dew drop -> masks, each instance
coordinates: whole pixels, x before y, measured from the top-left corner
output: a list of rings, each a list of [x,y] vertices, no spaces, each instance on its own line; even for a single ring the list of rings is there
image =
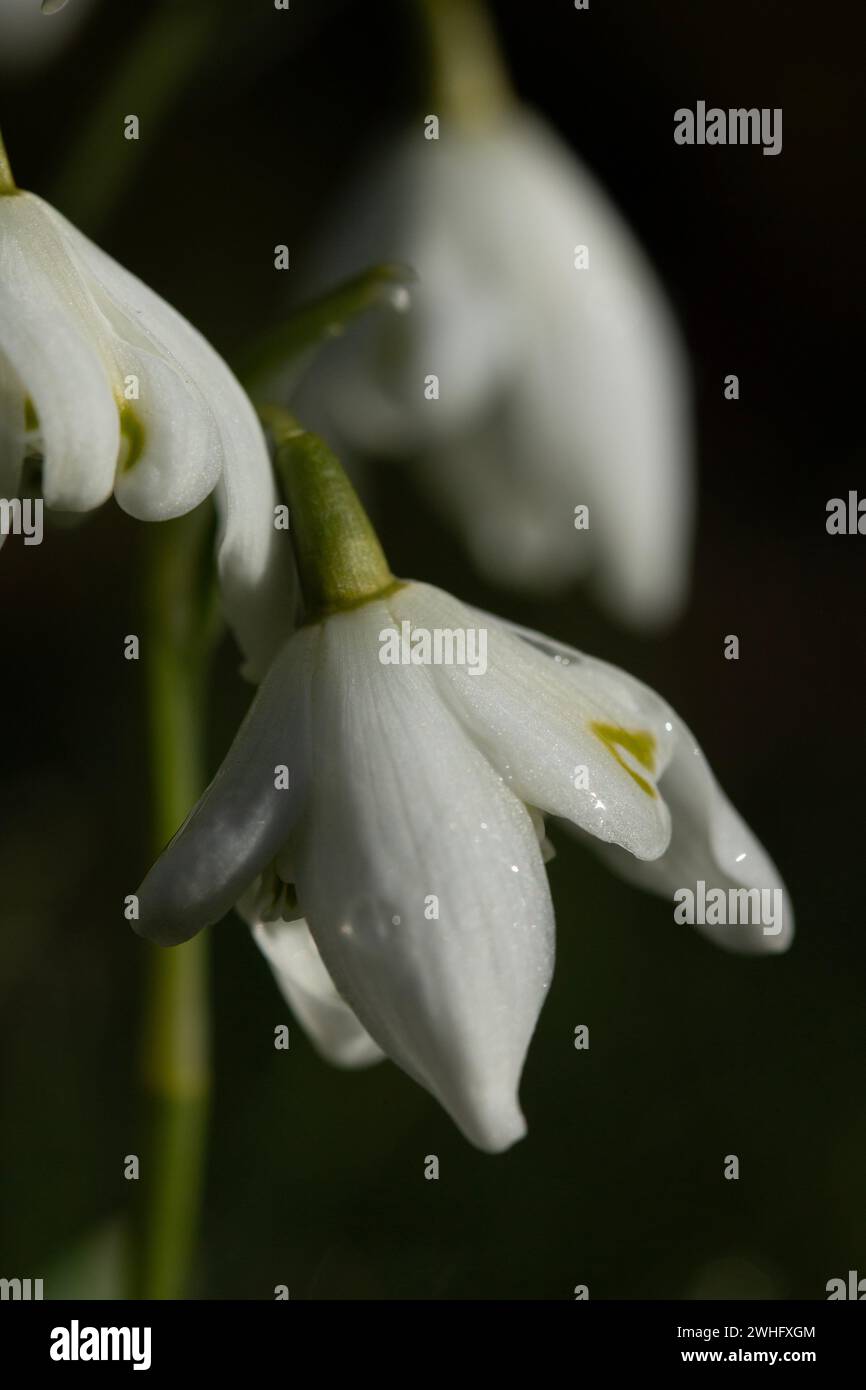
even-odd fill
[[[389,294],[389,301],[392,308],[399,313],[403,313],[407,312],[411,304],[411,297],[410,292],[405,285],[398,285],[393,287]]]

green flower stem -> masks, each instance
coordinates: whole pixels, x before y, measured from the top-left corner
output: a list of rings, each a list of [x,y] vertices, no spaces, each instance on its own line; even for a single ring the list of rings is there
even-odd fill
[[[18,190],[13,177],[10,164],[1,132],[0,133],[0,196],[17,194]]]
[[[370,269],[342,283],[325,296],[300,307],[280,324],[266,332],[243,351],[238,360],[238,373],[246,389],[254,395],[277,373],[299,375],[319,348],[328,341],[341,335],[354,320],[369,310],[388,306],[399,311],[408,307],[414,272],[405,266],[384,264]]]
[[[148,946],[147,981],[141,1065],[146,1115],[146,1141],[141,1157],[138,1206],[134,1228],[132,1283],[135,1296],[154,1300],[183,1297],[195,1247],[201,1200],[210,1082],[206,933],[187,943],[170,949]],[[148,528],[148,619],[143,646],[147,669],[154,813],[154,848],[158,853],[179,827],[205,786],[203,740],[209,660],[218,629],[209,577],[212,551],[211,514],[207,505],[185,517]]]
[[[339,460],[319,437],[305,430],[288,412],[277,406],[261,407],[259,414],[273,441],[275,466],[290,507],[291,531],[308,622],[316,622],[334,612],[346,610],[392,592],[400,584],[391,573],[375,531]]]
[[[451,120],[464,129],[483,127],[498,123],[513,103],[510,85],[490,20],[482,0],[420,0],[428,36],[430,64],[430,96],[432,113]]]
[[[153,144],[156,134],[197,68],[220,27],[215,23],[210,0],[163,0],[152,11],[144,25],[132,35],[122,58],[118,61],[72,147],[69,158],[53,190],[52,200],[68,218],[92,235],[100,229],[129,184],[140,175],[141,163],[135,152]],[[137,115],[141,126],[139,144],[125,140],[123,122],[127,114]]]

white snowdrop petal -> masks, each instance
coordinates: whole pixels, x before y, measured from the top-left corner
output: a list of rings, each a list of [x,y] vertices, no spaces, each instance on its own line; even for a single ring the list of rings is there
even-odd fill
[[[344,213],[333,220],[339,230],[321,255],[323,286],[343,279],[386,257],[412,266],[418,275],[407,314],[372,317],[329,348],[302,383],[297,398],[298,414],[356,446],[377,453],[407,454],[446,444],[473,426],[479,407],[506,388],[519,358],[520,326],[508,297],[500,294],[495,269],[484,256],[467,256],[457,223],[465,201],[469,220],[476,218],[478,197],[472,185],[484,168],[466,158],[463,140],[420,141],[414,133],[399,139],[373,167],[365,171],[345,200]],[[425,395],[428,376],[438,378],[438,399]]]
[[[651,864],[641,864],[612,847],[607,851],[609,865],[630,882],[670,899],[682,889],[693,896],[678,900],[694,904],[695,928],[724,949],[752,954],[777,953],[787,950],[794,937],[794,914],[783,878],[761,844],[723,792],[693,734],[675,715],[676,742],[673,757],[660,785],[673,817],[671,843],[665,855]],[[715,889],[725,895],[720,910],[706,909],[706,897]],[[698,914],[720,920],[697,920]]]
[[[112,491],[120,434],[113,365],[91,297],[69,260],[53,223],[45,216],[46,205],[33,195],[22,193],[0,198],[0,355],[22,386],[37,413],[43,454],[43,488],[46,504],[59,510],[84,511],[102,504]],[[94,332],[88,332],[88,317],[95,319]]]
[[[211,346],[173,307],[89,240],[55,210],[45,205],[49,216],[65,236],[69,254],[87,278],[93,297],[110,329],[119,373],[125,383],[130,376],[138,377],[138,399],[129,399],[129,409],[145,423],[143,450],[136,463],[118,477],[117,496],[121,506],[142,519],[159,520],[189,511],[212,491],[225,463],[217,416],[220,409],[232,410],[232,396],[243,394],[239,384]]]
[[[145,476],[146,457],[118,482],[118,499],[137,515],[155,516],[164,496],[167,516],[190,508],[215,487],[220,523],[218,563],[226,615],[247,657],[246,675],[260,680],[279,647],[293,629],[297,603],[297,585],[288,532],[275,530],[276,489],[264,434],[250,400],[228,366],[200,333],[156,294],[72,228],[79,256],[97,279],[99,300],[117,335],[144,362],[162,359],[166,402],[177,406],[163,426],[165,443],[159,475]],[[171,431],[189,431],[190,444],[171,438]],[[182,382],[188,383],[187,418],[183,418]],[[160,399],[154,382],[153,400]]]
[[[497,400],[475,426],[449,440],[447,448],[428,448],[419,453],[419,465],[424,471],[428,489],[444,511],[452,513],[480,571],[493,581],[523,591],[549,592],[580,574],[590,563],[590,549],[576,541],[573,520],[573,481],[566,488],[548,467],[533,471],[523,466],[520,459],[534,457],[544,433],[536,430],[526,437],[524,450],[516,444],[522,428],[518,399],[512,393]],[[545,440],[545,456],[550,448]]]
[[[317,629],[305,629],[294,635],[285,645],[259,689],[229,751],[212,782],[148,874],[139,890],[139,920],[134,924],[139,933],[161,944],[178,944],[222,917],[281,849],[303,808],[309,776],[309,682],[319,638]]]
[[[379,602],[328,619],[324,626],[322,658],[313,682],[313,763],[309,807],[293,840],[298,896],[331,978],[369,1033],[392,1059],[436,1096],[472,1142],[492,1152],[506,1148],[525,1132],[516,1092],[526,1052],[552,973],[554,948],[552,908],[537,838],[530,816],[458,725],[424,669],[381,665],[378,633],[392,621],[386,606]]]
[[[431,631],[477,631],[486,634],[486,670],[471,675],[469,665],[445,664],[433,668],[436,683],[455,713],[521,800],[551,814],[566,817],[602,840],[616,842],[642,859],[656,858],[666,850],[670,835],[670,817],[655,784],[668,759],[667,706],[649,691],[639,697],[615,670],[582,669],[580,679],[572,681],[569,669],[545,657],[498,621],[470,609],[442,591],[414,583],[397,592],[389,602],[396,622]]]
[[[39,419],[39,433],[44,457],[42,490],[47,506],[66,511],[87,511],[100,506],[111,494],[120,439],[119,412],[101,361],[75,324],[35,299],[23,310],[20,303],[11,303],[5,285],[0,285],[0,350],[23,383]]]
[[[115,498],[124,510],[141,520],[161,521],[190,512],[214,489],[222,470],[222,451],[215,418],[191,380],[181,374],[175,366],[155,354],[139,350],[123,362],[124,374],[137,377],[139,397],[126,403],[122,418],[129,421],[130,438],[122,444],[115,486]]]
[[[560,587],[589,570],[610,606],[635,624],[670,620],[682,603],[690,563],[693,435],[689,374],[680,334],[657,277],[627,223],[593,175],[540,119],[520,109],[500,125],[457,134],[443,128],[439,142],[404,137],[348,198],[341,237],[325,256],[332,276],[350,273],[387,252],[414,265],[420,277],[406,318],[372,320],[321,357],[301,389],[302,407],[357,449],[414,456],[431,492],[457,518],[480,567],[496,581],[542,589]],[[499,485],[478,506],[478,447],[466,459],[468,438],[485,443]],[[574,506],[589,506],[590,528],[574,530]],[[423,388],[430,373],[439,377],[439,399],[428,400]],[[588,268],[574,267],[577,247],[587,247]]]
[[[570,523],[575,502],[590,505],[590,529],[572,533],[575,573],[587,551],[609,603],[635,624],[670,618],[681,604],[687,575],[692,519],[690,386],[680,335],[654,271],[624,219],[596,179],[543,122],[523,110],[499,137],[501,165],[496,184],[514,205],[515,215],[496,218],[503,277],[520,297],[523,350],[520,374],[513,391],[512,449],[549,481],[549,529],[555,537]],[[587,247],[588,268],[574,268],[575,246]],[[509,555],[503,547],[501,565],[507,571]],[[525,190],[522,199],[513,199],[516,186]]]
[[[0,350],[0,497],[10,499],[19,495],[25,445],[25,400],[24,391],[19,380]],[[0,532],[0,547],[6,537]]]
[[[335,1065],[348,1068],[366,1067],[383,1059],[384,1053],[371,1038],[336,989],[326,969],[307,925],[302,919],[290,923],[253,921],[247,916],[255,942],[268,962],[278,987],[323,1059]]]
[[[262,680],[272,659],[294,627],[298,600],[298,586],[289,530],[275,527],[275,512],[279,499],[270,460],[258,422],[253,420],[258,434],[247,441],[224,437],[226,463],[215,495],[220,523],[217,556],[224,610],[246,656],[245,674],[252,680]]]
[[[121,265],[87,237],[55,208],[39,199],[44,218],[62,241],[67,255],[85,282],[111,333],[132,349],[139,348],[156,353],[198,379],[213,375],[222,383],[235,380],[227,366],[203,336],[171,305],[134,274]]]
[[[730,906],[726,906],[727,922],[719,924],[696,922],[696,928],[713,941],[730,950],[754,953],[779,952],[788,948],[794,936],[794,916],[787,890],[776,866],[721,789],[693,733],[679,715],[636,678],[539,633],[509,624],[511,630],[559,665],[576,685],[590,677],[599,682],[610,678],[622,686],[636,702],[656,698],[666,711],[668,757],[658,787],[671,812],[671,841],[665,853],[651,862],[641,862],[615,845],[603,846],[587,837],[587,843],[602,854],[613,869],[632,883],[666,897],[687,888],[697,897],[699,880],[706,891],[721,889],[730,905],[737,890],[758,890],[765,897],[751,900],[747,911],[744,899],[737,898],[736,915],[762,919],[733,923]]]

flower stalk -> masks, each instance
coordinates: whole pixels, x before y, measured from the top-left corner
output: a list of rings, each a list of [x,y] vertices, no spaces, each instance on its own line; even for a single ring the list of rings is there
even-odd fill
[[[342,465],[321,438],[305,430],[287,411],[271,406],[261,408],[260,415],[274,442],[275,466],[289,504],[292,537],[308,622],[317,622],[328,615],[353,608],[394,591],[400,584],[392,575],[376,533]]]
[[[210,1084],[209,1035],[207,991],[207,944],[203,936],[169,951],[149,947],[141,1069],[148,1135],[142,1156],[139,1206],[134,1234],[132,1285],[135,1296],[154,1300],[183,1297],[194,1252],[201,1200]],[[206,676],[218,626],[212,595],[210,561],[212,540],[209,508],[203,507],[185,517],[148,529],[148,624],[145,636],[153,787],[154,840],[159,850],[174,836],[205,783],[203,743]]]
[[[463,129],[495,124],[512,104],[511,90],[490,20],[481,0],[422,0],[422,10],[428,36],[430,72],[430,95],[434,113],[452,118]]]
[[[263,391],[275,374],[289,373],[291,377],[299,376],[319,349],[329,341],[342,335],[352,322],[370,310],[388,307],[398,312],[406,311],[410,302],[410,286],[415,278],[413,271],[406,266],[381,263],[341,283],[325,295],[301,306],[285,320],[260,336],[242,352],[238,365],[239,375],[246,389],[254,396]]]

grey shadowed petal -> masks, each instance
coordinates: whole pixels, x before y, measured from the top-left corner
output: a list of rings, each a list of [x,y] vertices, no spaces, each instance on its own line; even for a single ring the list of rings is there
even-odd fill
[[[321,630],[306,628],[288,640],[259,689],[229,751],[212,782],[139,888],[139,920],[134,924],[138,933],[162,945],[178,944],[220,919],[283,846],[304,804],[309,770],[309,677]],[[275,786],[275,767],[282,765],[289,769],[289,789]]]

